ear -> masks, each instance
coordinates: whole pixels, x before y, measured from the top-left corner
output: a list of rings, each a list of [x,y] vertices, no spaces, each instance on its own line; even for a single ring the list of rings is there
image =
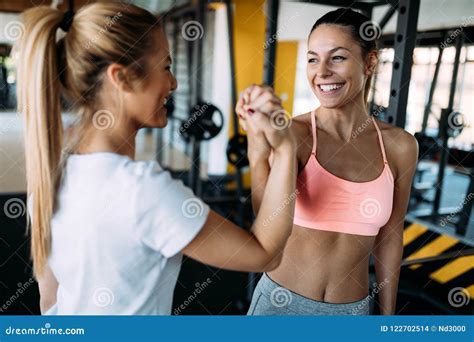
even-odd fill
[[[106,73],[111,83],[116,89],[121,90],[125,92],[129,92],[133,91],[130,81],[130,77],[129,73],[130,73],[128,69],[122,65],[117,63],[111,63],[107,68]]]
[[[366,76],[370,76],[374,74],[375,72],[376,67],[378,63],[378,51],[374,50],[370,52],[369,52],[366,58],[365,73]]]

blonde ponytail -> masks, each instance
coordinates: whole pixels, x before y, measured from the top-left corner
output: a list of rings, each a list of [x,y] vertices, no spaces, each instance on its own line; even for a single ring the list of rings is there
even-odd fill
[[[39,6],[26,11],[23,15],[24,32],[15,50],[18,54],[17,72],[18,76],[17,92],[18,100],[18,111],[24,115],[24,141],[26,164],[27,192],[29,198],[32,194],[31,218],[28,218],[28,225],[31,230],[31,236],[32,246],[31,251],[34,262],[35,276],[41,276],[49,253],[51,241],[50,223],[54,210],[55,191],[60,177],[60,163],[63,131],[60,107],[60,87],[57,60],[56,35],[58,27],[62,19],[62,12],[45,6]]]

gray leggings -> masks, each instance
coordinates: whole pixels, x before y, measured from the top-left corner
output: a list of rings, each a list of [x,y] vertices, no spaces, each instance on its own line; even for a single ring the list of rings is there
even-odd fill
[[[359,301],[339,304],[322,302],[310,299],[293,292],[281,286],[275,282],[264,272],[255,289],[250,307],[247,315],[369,315],[369,296]]]

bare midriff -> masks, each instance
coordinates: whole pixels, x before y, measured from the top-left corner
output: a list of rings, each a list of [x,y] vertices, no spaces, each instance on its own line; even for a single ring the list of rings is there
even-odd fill
[[[311,299],[331,303],[349,303],[361,300],[368,295],[369,287],[369,258],[376,236],[364,236],[312,229],[294,225],[292,233],[285,248],[281,264],[278,268],[268,273],[269,277],[282,286],[298,294]]]

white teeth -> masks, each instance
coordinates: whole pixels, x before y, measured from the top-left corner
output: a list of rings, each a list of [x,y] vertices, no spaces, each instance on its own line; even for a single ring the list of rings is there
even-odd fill
[[[325,85],[320,85],[321,90],[325,92],[327,92],[332,90],[341,88],[344,85],[342,84],[327,84]]]
[[[165,98],[163,102],[163,103],[165,106],[167,102],[167,98]]]

